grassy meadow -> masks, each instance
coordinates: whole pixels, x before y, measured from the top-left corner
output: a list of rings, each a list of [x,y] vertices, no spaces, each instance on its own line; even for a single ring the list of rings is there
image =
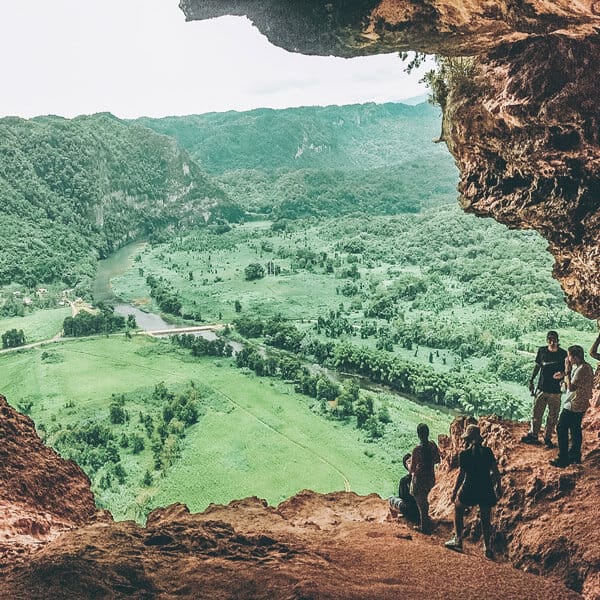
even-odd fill
[[[87,423],[108,424],[116,442],[135,433],[145,440],[145,450],[133,455],[130,448],[118,448],[126,480],[121,484],[114,480],[105,488],[99,483],[107,468],[89,469],[98,504],[111,510],[116,518],[141,518],[150,508],[184,501],[193,511],[204,509],[210,502],[223,503],[254,494],[274,504],[305,488],[321,491],[350,489],[364,494],[374,492],[384,496],[392,494],[403,469],[399,458],[415,444],[415,424],[428,421],[434,434],[447,431],[450,416],[397,397],[385,397],[394,423],[385,446],[367,442],[361,432],[343,423],[325,418],[317,411],[316,401],[294,392],[292,386],[279,381],[259,378],[250,372],[233,367],[231,359],[193,358],[166,341],[141,336],[75,340],[45,348],[18,352],[0,357],[0,372],[4,392],[12,405],[28,412],[51,446],[61,433]],[[160,414],[161,405],[153,405],[146,395],[161,381],[168,388],[179,389],[193,381],[199,393],[200,420],[187,430],[172,465],[159,471],[154,469],[149,440],[137,415],[141,413]],[[128,423],[109,424],[109,407],[112,397],[126,393],[124,408],[130,416]],[[151,473],[152,483],[146,486],[141,481],[146,470]]]
[[[65,318],[71,314],[71,307],[62,307],[53,309],[39,310],[29,313],[24,316],[18,316],[0,319],[0,328],[2,332],[7,331],[12,329],[23,330],[27,344],[49,339],[53,337],[62,330],[62,325]]]
[[[551,277],[552,258],[545,249],[545,241],[534,232],[511,231],[495,222],[466,215],[453,205],[413,214],[380,217],[361,215],[288,222],[284,230],[275,230],[271,222],[250,222],[218,235],[206,229],[184,234],[167,243],[150,245],[137,254],[133,267],[112,280],[112,287],[118,298],[159,311],[149,292],[146,276],[162,277],[176,291],[185,311],[195,315],[198,323],[230,323],[241,316],[267,318],[279,315],[303,331],[321,339],[347,340],[373,349],[384,347],[402,359],[430,366],[441,372],[460,371],[489,374],[494,379],[498,370],[513,371],[512,379],[500,378],[497,386],[517,396],[527,407],[529,403],[527,384],[537,346],[544,344],[547,329],[559,329],[564,347],[577,342],[588,349],[595,336],[595,324],[566,308],[559,285]],[[315,330],[317,318],[328,318],[332,314],[348,323],[351,329],[334,336]],[[253,263],[276,267],[278,272],[249,282],[245,277],[244,268]],[[372,329],[367,336],[362,333],[365,322]]]

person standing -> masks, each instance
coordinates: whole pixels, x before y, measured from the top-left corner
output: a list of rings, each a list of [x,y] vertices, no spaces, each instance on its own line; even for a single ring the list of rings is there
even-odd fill
[[[429,515],[429,507],[428,496],[435,483],[435,478],[434,465],[440,463],[440,455],[437,445],[433,442],[429,440],[429,429],[426,424],[420,423],[417,427],[417,432],[420,442],[414,449],[411,456],[410,470],[411,476],[410,493],[414,498],[418,508],[420,520],[418,528],[424,533],[431,533],[432,525]]]
[[[548,407],[548,411],[544,433],[544,442],[547,448],[555,448],[552,438],[557,424],[561,400],[561,383],[563,376],[563,370],[567,354],[559,345],[559,337],[557,332],[552,330],[547,333],[547,345],[539,348],[536,356],[534,369],[529,384],[530,393],[534,396],[532,420],[530,431],[521,438],[521,442],[531,444],[540,444],[538,437],[540,432],[544,413]],[[539,372],[539,379],[536,386],[535,379]]]
[[[557,428],[559,452],[558,457],[549,463],[553,466],[562,468],[572,464],[581,464],[582,431],[581,425],[584,414],[589,406],[592,395],[594,374],[591,365],[585,361],[583,348],[577,344],[568,348],[567,357],[565,361],[564,376],[567,392],[565,403],[559,419]],[[569,433],[571,438],[571,446],[569,449]]]
[[[491,521],[491,510],[502,493],[500,475],[495,457],[491,449],[484,445],[479,426],[472,424],[466,428],[463,438],[467,446],[459,455],[459,471],[452,494],[451,499],[455,506],[454,517],[455,533],[453,537],[445,543],[446,547],[453,550],[462,551],[463,545],[462,541],[464,517],[467,507],[478,505],[481,524],[484,541],[484,552],[487,559],[494,559],[491,543],[492,526]]]

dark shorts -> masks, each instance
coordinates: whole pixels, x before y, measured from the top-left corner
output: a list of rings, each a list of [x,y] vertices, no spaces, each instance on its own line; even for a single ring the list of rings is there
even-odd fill
[[[464,485],[458,496],[460,503],[467,506],[473,506],[477,505],[485,507],[491,507],[497,504],[497,498],[491,486],[480,487],[474,486],[470,486]]]

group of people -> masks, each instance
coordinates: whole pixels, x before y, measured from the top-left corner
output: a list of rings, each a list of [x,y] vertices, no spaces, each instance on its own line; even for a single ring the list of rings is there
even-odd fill
[[[484,549],[486,557],[493,558],[491,539],[492,532],[491,519],[491,510],[502,493],[500,475],[494,455],[490,448],[483,445],[483,439],[479,428],[475,423],[466,427],[463,437],[467,447],[459,454],[459,471],[451,498],[455,508],[454,520],[455,534],[445,545],[450,549],[462,551],[463,520],[468,507],[478,505],[484,541]],[[400,480],[398,497],[389,498],[392,510],[400,512],[409,520],[417,523],[416,529],[424,533],[431,533],[432,523],[429,513],[428,495],[435,483],[434,467],[440,462],[439,449],[435,443],[429,439],[429,427],[422,422],[417,428],[419,443],[410,454],[404,455],[403,462],[409,473]]]
[[[546,448],[554,448],[553,435],[556,431],[558,446],[558,456],[549,462],[553,467],[563,468],[571,464],[581,464],[582,430],[582,418],[592,402],[597,406],[600,401],[600,366],[597,373],[595,382],[592,366],[586,361],[583,348],[579,345],[572,345],[566,351],[560,347],[558,332],[548,331],[546,345],[539,348],[536,357],[534,369],[529,384],[530,391],[534,399],[530,431],[520,440],[525,444],[542,445],[539,437],[542,427],[543,416],[547,409],[547,414],[543,440]],[[600,361],[600,334],[590,348],[590,357]],[[564,405],[560,412],[562,391],[566,393]]]
[[[544,443],[547,448],[554,448],[553,434],[556,430],[559,450],[557,457],[549,463],[557,468],[581,463],[582,430],[581,425],[583,416],[591,401],[600,407],[600,364],[595,379],[592,367],[585,360],[583,347],[576,345],[570,346],[566,351],[560,348],[558,332],[548,331],[547,344],[538,349],[529,388],[534,398],[533,415],[530,431],[520,440],[526,444],[542,445],[539,439],[544,412],[548,407],[548,414],[544,431]],[[462,437],[466,447],[460,453],[458,459],[459,469],[451,499],[454,505],[454,536],[444,544],[448,549],[462,551],[463,523],[465,514],[469,507],[478,506],[486,557],[493,560],[491,510],[502,494],[501,478],[496,459],[491,449],[484,445],[480,429],[476,424],[467,425]],[[422,422],[417,428],[419,443],[410,454],[404,455],[403,462],[408,474],[400,480],[398,496],[390,498],[390,507],[411,521],[417,523],[416,528],[424,533],[430,533],[432,528],[428,500],[429,494],[435,483],[435,465],[440,462],[440,453],[435,443],[429,439],[429,427]],[[600,361],[600,334],[590,349],[591,357]],[[567,396],[560,412],[561,397],[563,390]]]

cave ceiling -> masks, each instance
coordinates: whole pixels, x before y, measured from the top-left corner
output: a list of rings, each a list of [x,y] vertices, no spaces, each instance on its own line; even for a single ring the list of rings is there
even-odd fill
[[[600,318],[600,84],[597,77],[600,63],[600,3],[588,0],[519,0],[500,2],[465,0],[438,1],[434,0],[305,0],[297,2],[270,0],[181,0],[180,6],[189,21],[229,15],[247,16],[273,44],[297,53],[348,57],[411,50],[451,57],[470,57],[467,75],[454,80],[445,103],[442,135],[460,170],[459,200],[463,209],[481,216],[490,216],[512,228],[535,229],[547,239],[555,261],[553,273],[563,287],[568,305],[589,318]]]

